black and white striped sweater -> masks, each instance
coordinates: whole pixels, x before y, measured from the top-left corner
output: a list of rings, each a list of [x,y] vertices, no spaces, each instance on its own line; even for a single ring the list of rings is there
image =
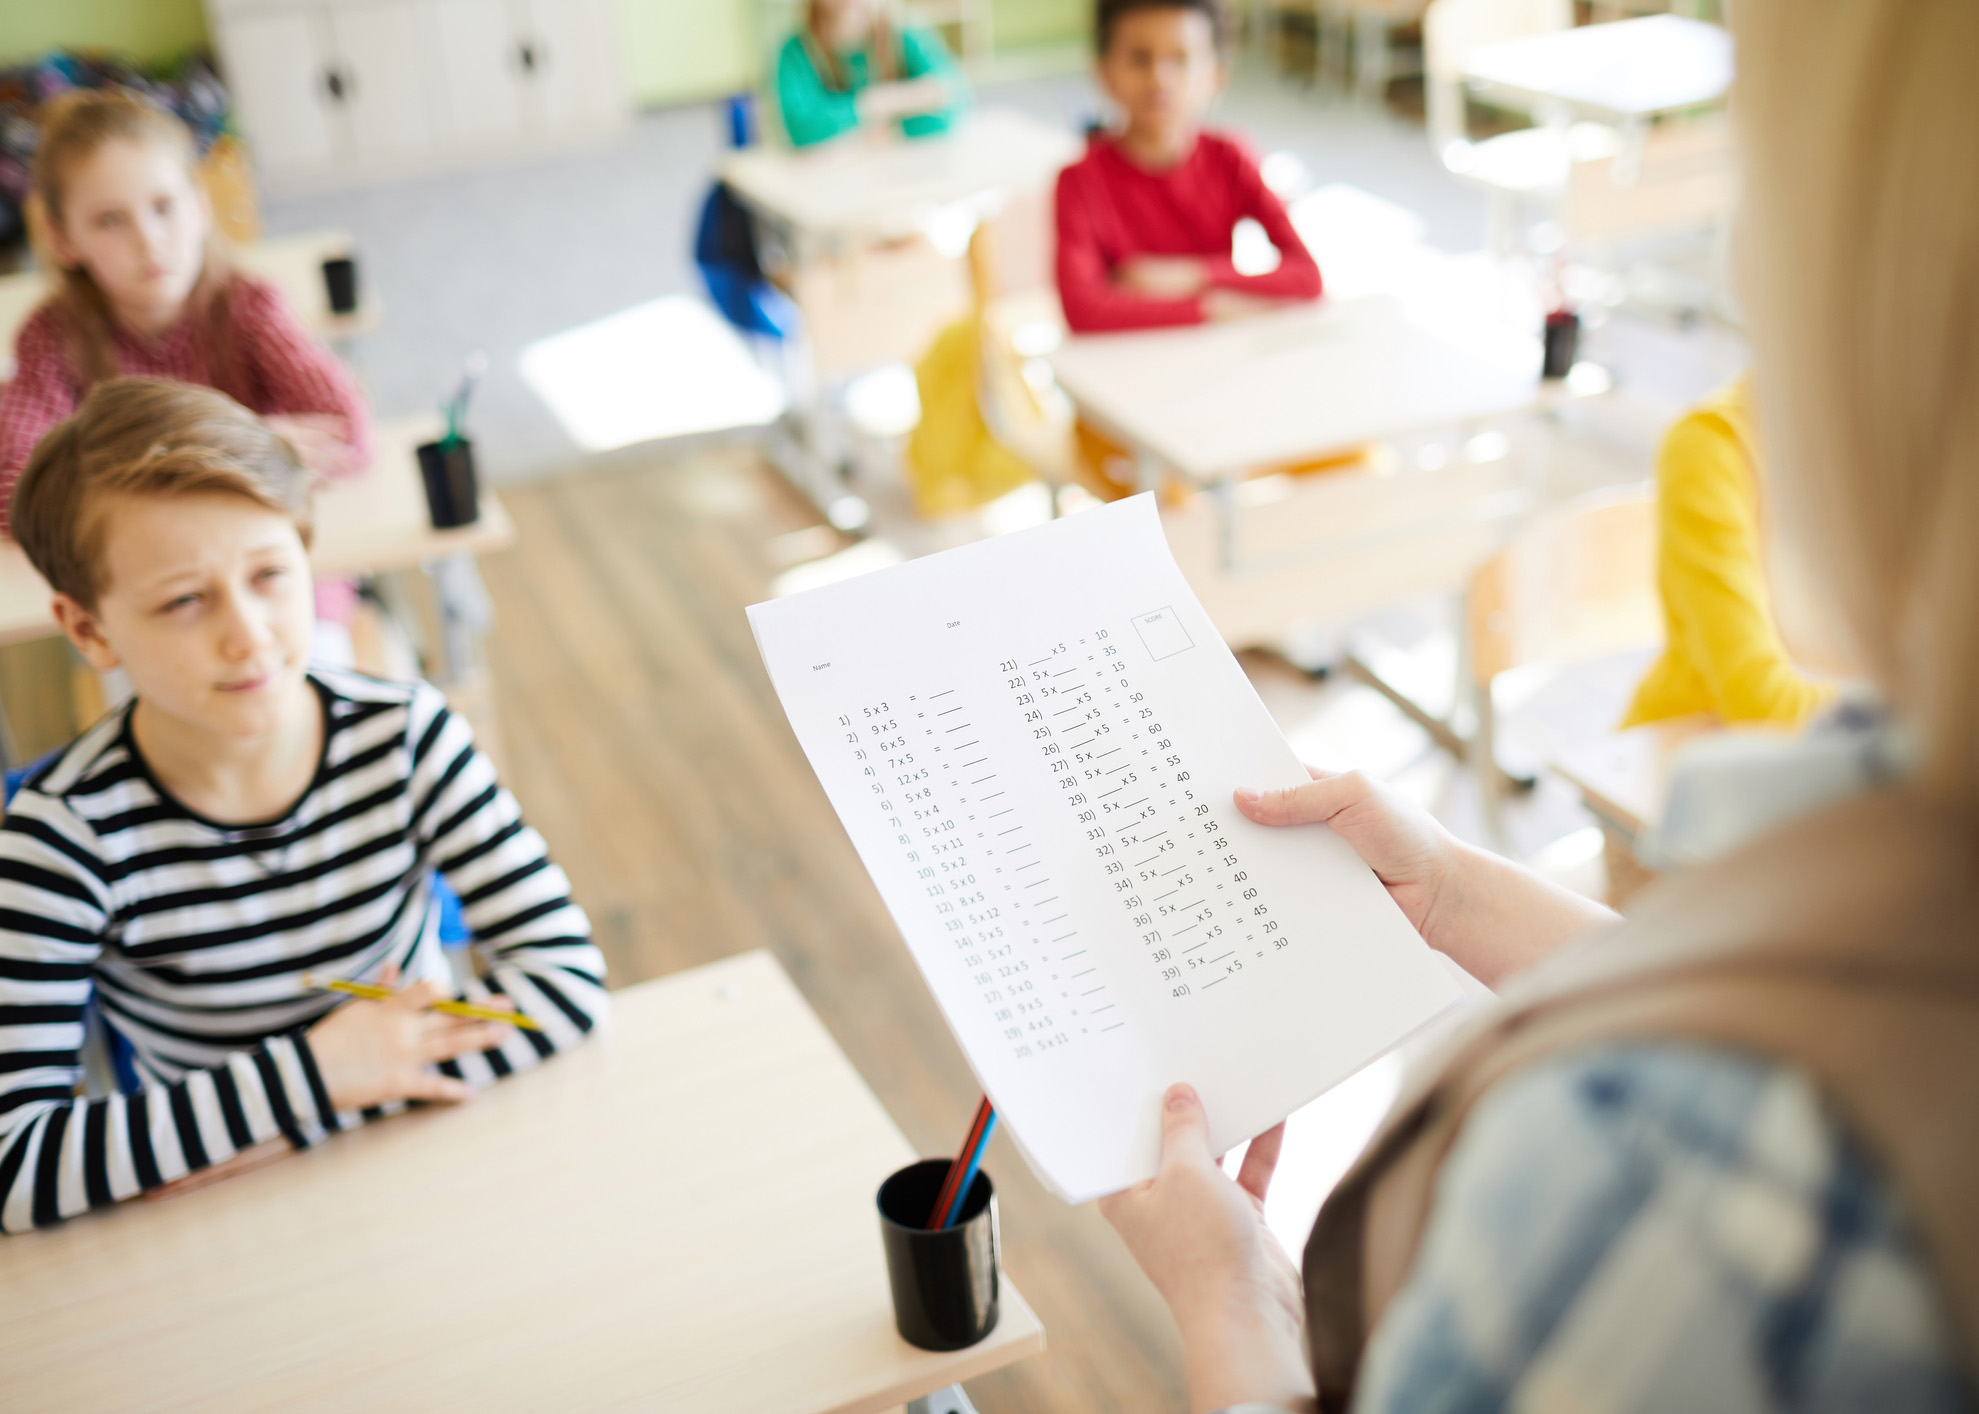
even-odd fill
[[[518,1029],[498,1048],[440,1066],[471,1083],[490,1082],[578,1042],[608,1011],[603,961],[565,879],[462,723],[434,689],[318,670],[311,674],[327,723],[322,760],[306,792],[282,819],[243,828],[200,818],[159,787],[134,744],[128,708],[94,727],[25,783],[0,824],[0,1230],[17,1233],[155,1188],[278,1135],[299,1147],[368,1116],[334,1113],[302,1032],[341,1000],[301,984],[305,971],[369,981],[395,960],[407,981],[451,976],[441,949],[431,875],[437,871],[459,896],[484,979],[470,994],[505,993],[543,1029]],[[91,1004],[100,1024],[133,1051],[138,1089],[85,1100],[76,1095]]]

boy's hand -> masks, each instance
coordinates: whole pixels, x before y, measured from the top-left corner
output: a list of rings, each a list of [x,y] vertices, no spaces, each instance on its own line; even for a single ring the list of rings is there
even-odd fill
[[[1197,257],[1139,256],[1126,260],[1117,271],[1117,283],[1125,289],[1153,299],[1177,299],[1190,297],[1203,291],[1210,281],[1207,262]]]
[[[423,1010],[432,1003],[452,999],[449,993],[435,982],[420,982],[386,1001],[352,999],[307,1030],[309,1045],[334,1108],[351,1111],[397,1100],[466,1101],[473,1093],[468,1084],[429,1069],[438,1062],[498,1046],[509,1032],[501,1023],[476,1021]],[[389,964],[380,979],[382,986],[397,986],[399,968]],[[481,1004],[501,1008],[506,999],[492,998]]]

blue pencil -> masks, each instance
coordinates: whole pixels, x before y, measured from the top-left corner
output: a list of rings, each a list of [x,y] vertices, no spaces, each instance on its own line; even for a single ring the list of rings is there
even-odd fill
[[[985,1103],[986,1115],[976,1141],[957,1162],[962,1166],[951,1197],[938,1225],[944,1229],[957,1221],[981,1164],[983,1154],[996,1125],[997,1113]]]

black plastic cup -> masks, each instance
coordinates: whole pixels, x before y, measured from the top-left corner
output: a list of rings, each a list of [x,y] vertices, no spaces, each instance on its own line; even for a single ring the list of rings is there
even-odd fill
[[[335,257],[322,262],[322,271],[330,312],[339,315],[350,315],[358,309],[357,266],[352,257]]]
[[[1566,377],[1575,363],[1580,331],[1580,319],[1577,313],[1570,311],[1554,311],[1545,316],[1543,377],[1547,379],[1560,379]]]
[[[952,1160],[928,1158],[897,1171],[879,1189],[877,1200],[897,1327],[902,1338],[919,1348],[936,1351],[958,1350],[977,1343],[993,1330],[999,1318],[999,1230],[993,1185],[986,1172],[978,1170],[954,1225],[931,1232],[925,1226]]]
[[[437,530],[473,525],[478,519],[478,483],[471,440],[460,439],[450,444],[443,441],[423,444],[416,449],[432,526]]]

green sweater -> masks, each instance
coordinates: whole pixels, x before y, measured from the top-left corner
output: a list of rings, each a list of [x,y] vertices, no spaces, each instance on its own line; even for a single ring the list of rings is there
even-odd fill
[[[792,35],[779,53],[776,77],[778,103],[790,141],[800,147],[823,142],[859,126],[855,97],[871,83],[871,57],[863,48],[844,58],[851,82],[846,90],[832,89],[814,63],[803,36]],[[946,132],[967,103],[963,82],[940,37],[929,29],[907,28],[900,32],[900,79],[935,77],[947,81],[951,94],[950,105],[940,110],[901,119],[902,131],[911,138]]]

